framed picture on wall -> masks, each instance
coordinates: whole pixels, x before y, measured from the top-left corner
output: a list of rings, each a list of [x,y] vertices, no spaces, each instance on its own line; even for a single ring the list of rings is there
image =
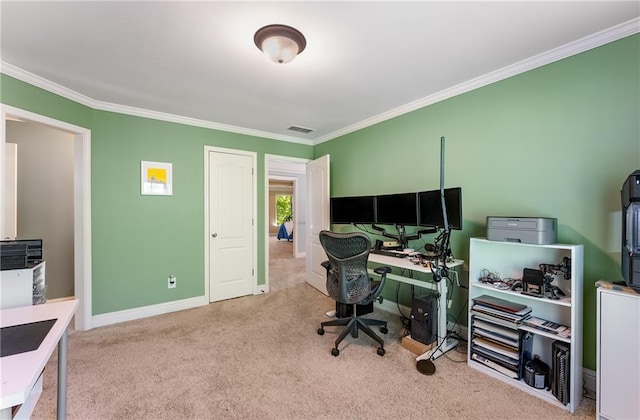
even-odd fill
[[[172,195],[172,164],[168,163],[145,161],[141,161],[141,195]]]

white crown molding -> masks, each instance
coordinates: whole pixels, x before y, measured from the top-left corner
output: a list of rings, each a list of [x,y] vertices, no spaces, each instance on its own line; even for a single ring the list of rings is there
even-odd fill
[[[316,138],[312,144],[316,145],[379,123],[456,96],[534,69],[595,48],[640,32],[640,18],[636,18],[629,21],[596,33],[497,70],[423,98],[417,100],[323,136]]]
[[[640,17],[629,21],[513,64],[396,108],[314,139],[306,139],[245,128],[208,121],[121,105],[98,101],[5,62],[0,61],[0,72],[35,86],[94,109],[182,124],[294,143],[313,146],[362,129],[476,89],[589,50],[640,32]]]
[[[240,134],[306,145],[313,145],[313,140],[283,135],[224,124],[182,116],[154,111],[128,106],[98,101],[55,83],[8,63],[0,61],[0,72],[12,77],[96,110],[106,111],[170,122]]]
[[[308,145],[313,145],[312,140],[299,138],[291,136],[286,136],[268,132],[240,127],[193,118],[176,115],[154,111],[122,105],[113,104],[104,102],[97,102],[93,108],[98,110],[114,112],[129,115],[176,123],[234,133],[293,143]]]
[[[46,79],[3,61],[0,61],[0,73],[7,75],[24,82],[45,90],[81,104],[95,109],[96,101],[84,95],[78,93],[63,86],[50,81]]]

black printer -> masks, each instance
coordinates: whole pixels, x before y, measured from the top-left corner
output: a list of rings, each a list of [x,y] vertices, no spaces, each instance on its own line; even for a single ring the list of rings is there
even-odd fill
[[[42,249],[43,243],[42,239],[27,239],[23,240],[4,240],[0,241],[0,270],[7,270],[30,268],[40,263],[43,259]]]
[[[621,192],[622,212],[622,248],[621,252],[622,268],[622,274],[628,286],[636,289],[640,289],[640,170],[636,170],[624,181]]]

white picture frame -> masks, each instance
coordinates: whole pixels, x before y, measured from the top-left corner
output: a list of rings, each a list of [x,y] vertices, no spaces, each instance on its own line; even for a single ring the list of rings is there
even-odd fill
[[[172,164],[170,163],[146,161],[141,161],[141,195],[157,195],[172,196]]]

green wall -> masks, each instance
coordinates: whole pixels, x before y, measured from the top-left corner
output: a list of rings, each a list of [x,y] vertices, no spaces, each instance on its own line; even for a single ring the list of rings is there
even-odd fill
[[[312,147],[285,142],[96,110],[92,109],[2,74],[0,96],[2,103],[91,129],[92,251],[92,314],[96,315],[204,295],[204,145],[257,152],[257,201],[258,264],[257,275],[260,283],[264,283],[265,274],[264,235],[265,229],[264,154],[312,158]],[[140,191],[140,164],[142,160],[173,163],[173,196],[141,196]],[[167,278],[170,273],[177,276],[179,287],[167,289]]]
[[[307,158],[311,158],[311,147],[254,137],[101,111],[95,111],[92,131],[92,190],[93,288],[94,314],[104,313],[196,296],[204,294],[204,188],[204,145],[257,152],[258,244],[263,244],[265,239],[264,202],[264,153]],[[141,160],[171,162],[173,166],[173,196],[141,196],[140,191],[140,164]],[[264,284],[265,272],[264,246],[258,245],[258,280]],[[168,290],[166,283],[169,273],[177,276],[179,287]]]
[[[78,126],[86,128],[91,127],[93,109],[83,105],[11,77],[4,74],[0,73],[0,102],[9,105],[38,114]]]
[[[400,192],[439,188],[440,136],[446,136],[445,186],[463,186],[464,230],[452,233],[452,246],[455,257],[468,260],[469,237],[484,236],[486,215],[556,216],[559,222],[559,241],[585,245],[584,367],[595,369],[595,280],[619,279],[620,183],[640,165],[640,84],[640,34],[607,45],[415,111],[316,146],[307,146],[95,110],[2,74],[0,78],[0,102],[91,129],[92,189],[93,315],[203,295],[204,289],[204,145],[255,151],[258,157],[258,244],[264,243],[264,154],[309,158],[331,154],[331,192],[332,196]],[[173,162],[174,192],[172,197],[140,196],[140,160]],[[452,314],[464,310],[465,292],[456,288]],[[264,279],[264,247],[258,246],[259,279]],[[180,287],[168,291],[166,287],[167,274],[176,274]],[[384,296],[396,300],[393,281]]]
[[[445,135],[445,187],[462,186],[464,229],[452,233],[452,249],[455,257],[468,261],[469,237],[484,237],[486,216],[537,216],[558,218],[560,243],[584,244],[584,367],[596,370],[595,322],[596,308],[594,283],[599,279],[620,280],[620,187],[627,176],[640,167],[640,35],[635,35],[412,112],[313,147],[315,156],[331,154],[331,196],[375,194],[438,189],[440,173],[440,138]],[[452,314],[465,310],[466,292],[457,288]],[[384,295],[394,301],[397,284],[391,281]],[[428,237],[411,245],[416,249],[433,237]]]

